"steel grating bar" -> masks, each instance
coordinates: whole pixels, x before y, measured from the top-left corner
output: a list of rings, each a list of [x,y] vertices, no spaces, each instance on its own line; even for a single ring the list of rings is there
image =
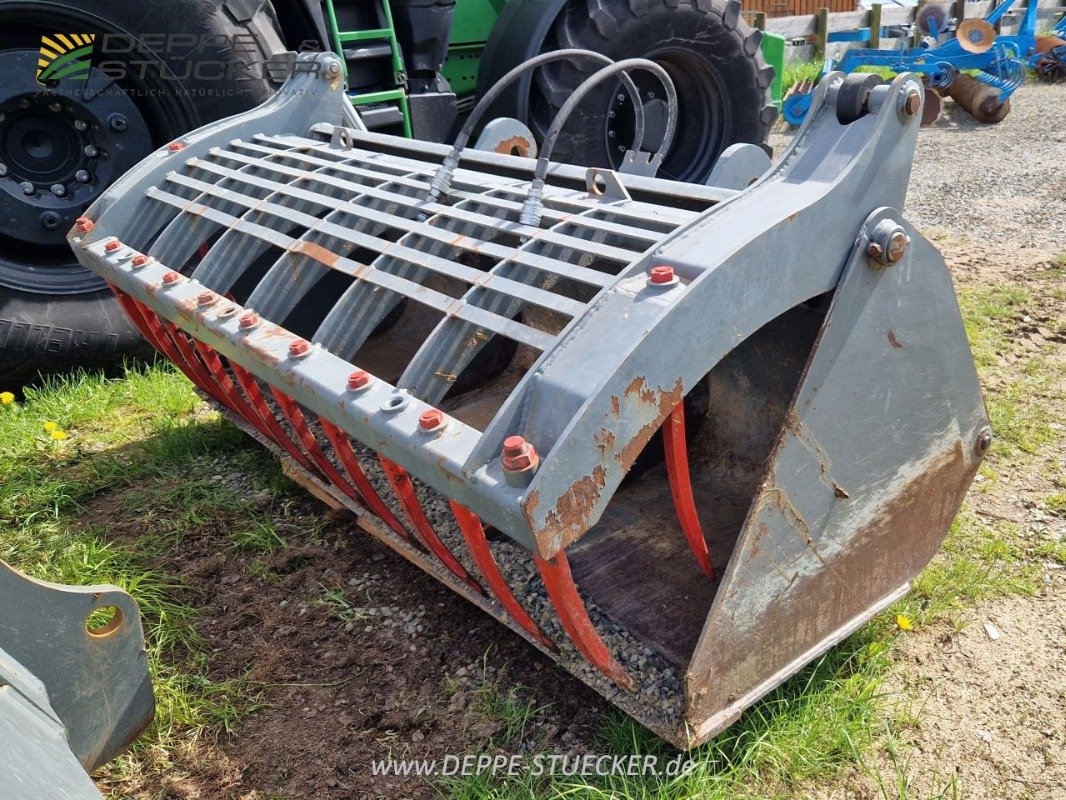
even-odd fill
[[[388,201],[417,210],[423,214],[431,214],[445,218],[456,217],[458,221],[478,224],[486,230],[495,232],[502,231],[517,236],[532,238],[541,238],[547,236],[552,243],[580,251],[588,251],[590,246],[589,240],[552,233],[548,230],[516,223],[501,224],[498,218],[483,214],[459,213],[459,207],[424,201],[412,202],[412,198],[384,191],[379,188],[361,185],[359,194],[370,198]],[[629,264],[640,251],[605,245],[595,245],[595,254],[602,258],[618,262],[623,265]],[[390,217],[396,221],[396,227],[409,232],[425,232],[426,224],[418,221],[407,221],[400,217]],[[205,161],[198,161],[197,165],[225,177],[232,177],[235,170]],[[286,185],[267,179],[248,179],[249,183],[283,191]],[[474,239],[469,243],[455,243],[455,246],[480,252],[490,243]],[[288,193],[300,196],[308,195],[308,201],[320,203],[320,195],[303,190],[292,189]],[[170,179],[182,184],[184,176],[174,175]],[[278,170],[284,174],[297,174],[296,170]],[[352,191],[351,185],[338,181],[348,191]],[[332,181],[322,181],[329,185],[337,185]]]
[[[446,294],[343,257],[339,257],[329,265],[346,274],[417,301],[443,314],[464,319],[499,334],[540,350],[549,348],[555,337],[529,326],[492,314]],[[268,239],[273,245],[285,250],[298,247],[298,240],[283,234],[206,207],[199,207],[189,211],[243,231],[250,235]],[[185,207],[185,200],[151,186],[145,193],[154,199]]]
[[[665,217],[671,225],[679,225],[698,216],[700,212],[640,201],[628,201],[618,214],[637,224],[646,223],[648,214]],[[385,155],[375,150],[355,148],[345,152],[352,153],[351,158],[365,161],[375,156],[388,158],[393,165],[402,165],[414,173],[425,175],[427,187],[440,164],[413,158],[391,154]],[[557,186],[547,183],[546,188],[545,205],[553,202],[573,204],[580,211],[597,210],[603,207],[603,199],[591,196],[586,193]],[[450,195],[459,196],[457,189],[462,184],[476,188],[485,186],[486,173],[461,166],[456,170]],[[507,186],[519,197],[524,200],[532,174],[532,166],[527,177],[513,178],[498,174],[490,174],[502,187]],[[313,148],[303,147],[302,152],[312,149],[320,153],[333,153],[332,147],[328,144],[317,141]],[[257,137],[256,140],[275,141],[276,137]],[[248,141],[235,141],[234,146],[246,146]],[[715,204],[708,201],[708,207]]]
[[[613,283],[612,275],[526,251],[519,259],[514,248],[469,237],[457,237],[446,229],[422,223],[413,223],[410,227],[418,227],[416,233],[423,238],[441,244],[498,259],[512,258],[525,266],[601,288]],[[387,251],[391,255],[462,280],[457,271],[462,267],[452,261],[385,239],[368,235],[344,225],[322,222],[319,217],[292,211],[286,218],[291,221],[294,217],[304,222],[307,227],[315,226],[322,232],[342,238],[358,246],[381,253]],[[402,230],[402,218],[363,206],[351,209],[341,208],[335,209],[357,222],[363,219],[384,224],[391,228]],[[241,195],[186,176],[171,176],[169,182],[206,188],[212,192],[231,194],[236,202],[241,202]],[[147,196],[154,197],[162,190],[151,186]],[[206,281],[205,277],[194,272],[196,279]],[[248,198],[242,202],[246,206],[253,205]]]
[[[294,210],[286,219],[300,221],[309,229],[379,253],[395,257],[417,266],[472,284],[505,294],[517,293],[529,302],[573,316],[583,310],[584,304],[575,305],[571,299],[551,292],[531,291],[528,284],[520,283],[476,269],[406,245],[359,231],[328,218],[321,218]],[[596,271],[570,267],[564,262],[555,261],[558,266],[550,274],[576,279],[573,272],[586,271],[596,276],[595,282],[591,279],[580,281],[601,287],[610,283],[610,276]],[[396,218],[385,213],[357,214],[352,209],[338,208],[328,216],[354,217],[354,222],[368,220],[387,225]],[[230,195],[232,190],[219,188],[196,179],[181,176],[172,178],[172,182]],[[440,236],[433,241],[454,246],[455,234],[446,229],[430,226]],[[218,276],[194,272],[194,278],[214,286]],[[270,209],[272,204],[263,200],[254,207],[260,210]],[[517,252],[499,245],[502,252]],[[194,213],[197,204],[190,206],[190,213]],[[235,201],[239,202],[240,194],[234,194]],[[226,286],[217,289],[224,292]]]
[[[643,238],[650,242],[655,242],[672,229],[696,217],[696,212],[632,201],[621,207],[616,204],[605,207],[602,200],[579,192],[552,187],[555,193],[546,195],[544,219],[559,220],[565,217],[580,214],[580,224],[598,230]],[[496,199],[489,204],[501,210],[510,211],[520,210],[528,192],[528,181],[495,175],[500,185],[492,187],[513,196],[515,200]],[[459,200],[469,199],[472,195],[485,191],[484,175],[459,169],[448,195]],[[377,176],[374,171],[358,166],[376,155],[375,168],[383,166],[381,153],[360,150],[353,151],[349,161],[330,162],[342,167],[345,173],[370,178]],[[425,178],[425,181],[405,180],[404,184],[425,192],[436,170],[426,162],[403,160],[409,169],[408,176],[415,175]],[[306,148],[289,151],[273,150],[244,141],[235,141],[232,146],[244,149],[305,160],[315,158],[307,155]],[[622,221],[615,223],[586,213],[599,214],[607,210]],[[650,216],[663,218],[661,224],[654,228],[646,228]],[[399,173],[399,167],[389,164],[393,171]],[[472,189],[464,192],[460,187],[466,185]],[[319,152],[331,152],[323,148],[315,148]],[[552,208],[553,204],[570,208]],[[464,173],[469,177],[464,181]]]
[[[191,259],[201,245],[209,241],[221,230],[221,226],[208,223],[204,220],[178,212],[163,229],[153,243],[149,253],[163,262],[176,266],[184,265]],[[220,210],[235,212],[240,205],[232,200],[216,199],[218,195],[208,195],[200,189],[187,185],[183,187],[195,194],[187,199],[191,203],[229,202],[233,208],[222,205]],[[222,188],[246,185],[242,178],[251,175],[253,171],[267,171],[263,161],[256,165],[244,164],[238,171],[241,175],[226,178],[219,182]],[[200,159],[189,159],[184,166],[192,172],[188,177],[195,179],[196,173],[205,173]],[[258,202],[270,195],[270,189],[261,188],[252,193]],[[209,250],[205,257],[208,262],[220,257],[220,253]],[[219,281],[223,291],[228,290],[229,284]],[[222,258],[222,264],[229,264],[228,259]]]
[[[398,297],[376,298],[373,288],[362,282],[355,282],[339,299],[316,331],[315,338],[327,348],[342,355],[354,357],[366,340],[399,302]],[[408,263],[392,257],[390,250],[376,258],[372,265],[376,269],[385,269],[405,279],[422,281],[426,276]],[[443,228],[454,234],[463,235],[452,227],[454,219],[443,220]],[[418,238],[418,234],[411,233],[404,236],[397,242],[397,246],[403,246],[407,241]],[[481,280],[487,281],[491,279],[491,273],[475,270]],[[433,225],[437,218],[429,218],[428,224]],[[477,202],[471,199],[463,204]],[[553,342],[555,338],[548,335]],[[460,299],[456,302],[466,302]]]

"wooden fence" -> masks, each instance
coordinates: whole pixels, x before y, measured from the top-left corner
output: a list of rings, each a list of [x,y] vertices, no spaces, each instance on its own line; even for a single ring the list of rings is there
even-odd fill
[[[838,57],[844,50],[854,47],[876,46],[875,42],[861,41],[833,42],[831,34],[873,28],[881,30],[887,27],[907,24],[913,21],[917,8],[924,4],[921,0],[917,7],[890,5],[846,11],[832,11],[824,0],[811,0],[820,6],[811,13],[772,18],[769,12],[756,9],[754,4],[747,5],[744,14],[751,24],[773,33],[784,36],[788,43],[787,60],[805,60],[823,56]],[[1062,0],[1023,0],[1004,15],[1000,27],[1002,33],[1012,33],[1016,31],[1025,12],[1025,2],[1038,2],[1038,30],[1052,28],[1066,12],[1066,2]],[[996,0],[956,0],[945,4],[949,6],[949,14],[959,20],[984,17],[998,4]],[[904,40],[881,38],[880,47],[903,46]]]

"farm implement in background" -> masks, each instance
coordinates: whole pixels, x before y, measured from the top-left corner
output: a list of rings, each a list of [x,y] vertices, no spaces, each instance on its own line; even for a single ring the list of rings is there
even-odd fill
[[[368,131],[346,98],[336,56],[303,54],[304,68],[262,107],[204,127],[155,152],[115,183],[78,223],[68,239],[80,262],[107,281],[141,332],[238,425],[272,449],[308,484],[355,512],[359,526],[505,624],[618,706],[679,747],[693,747],[733,722],[749,705],[895,600],[935,553],[992,438],[948,270],[936,250],[901,215],[921,115],[923,86],[913,73],[873,86],[869,76],[827,75],[814,91],[806,123],[776,165],[754,144],[725,150],[706,184],[654,178],[678,130],[676,94],[667,73],[652,62],[571,50],[542,54],[511,71],[479,100],[453,147]],[[654,79],[666,125],[647,138],[639,112],[619,170],[551,163],[556,138],[587,92],[602,84],[644,93]],[[496,92],[553,60],[591,59],[596,68],[563,105],[538,142],[518,119],[495,118],[467,148]]]
[[[931,124],[940,115],[942,94],[950,97],[981,123],[998,123],[1010,110],[1009,98],[1024,81],[1028,69],[1033,69],[1040,78],[1057,82],[1066,76],[1066,16],[1049,35],[1037,35],[1037,2],[1028,3],[1017,34],[998,35],[995,26],[1018,0],[1006,0],[982,19],[967,19],[956,25],[943,5],[926,5],[917,12],[915,23],[924,35],[921,46],[902,49],[855,49],[847,51],[839,60],[826,60],[822,77],[834,71],[849,73],[863,67],[881,67],[898,73],[913,72],[922,76],[926,89],[923,124]],[[817,82],[804,81],[782,103],[782,117],[793,126],[802,122],[811,104],[811,91]],[[953,30],[956,36],[947,38]]]

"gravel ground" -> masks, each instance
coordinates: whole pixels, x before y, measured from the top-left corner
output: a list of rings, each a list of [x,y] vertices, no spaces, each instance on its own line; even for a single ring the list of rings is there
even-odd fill
[[[910,222],[928,235],[966,239],[993,252],[1008,249],[1022,255],[1051,255],[1066,250],[1066,92],[1062,86],[1029,82],[1014,94],[1011,111],[1000,125],[980,125],[950,99],[944,99],[944,112],[936,123],[920,132],[905,212]],[[770,140],[778,154],[793,136],[787,125],[779,121]]]

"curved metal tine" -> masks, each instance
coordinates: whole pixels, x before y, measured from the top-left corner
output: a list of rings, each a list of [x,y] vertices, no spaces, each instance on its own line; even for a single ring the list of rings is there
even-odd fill
[[[321,448],[316,438],[309,428],[301,410],[293,398],[271,385],[271,392],[278,404],[284,416],[288,421],[295,435],[305,451],[318,468],[319,472],[346,495],[359,503],[363,502],[362,495],[336,468]]]
[[[514,596],[502,575],[490,550],[481,522],[477,516],[457,502],[450,500],[450,505],[468,548],[488,588],[508,614],[528,633],[545,647],[555,650],[556,646],[547,635],[543,633]]]
[[[410,533],[390,510],[376,490],[362,467],[352,447],[352,443],[347,434],[327,419],[319,418],[319,422],[342,467],[364,498],[370,511],[375,514],[405,542],[410,542]]]
[[[293,175],[286,183],[270,180],[279,187],[272,190],[247,182],[232,181],[240,186],[241,195],[253,188],[265,194],[254,205],[250,203],[243,209],[231,214],[234,218],[232,225],[225,230],[196,267],[192,276],[221,294],[227,292],[253,263],[272,246],[266,239],[241,231],[237,226],[250,221],[271,231],[282,232],[294,224],[284,215],[265,209],[268,203],[281,208],[304,211],[310,201],[286,193],[284,189],[306,184],[314,184],[322,197],[313,213],[317,214],[332,207],[331,201],[340,202],[346,191],[343,187],[315,181],[316,173],[329,171],[330,167],[323,165],[313,170],[309,169]],[[237,171],[244,172],[254,169],[271,174],[266,162],[275,167],[274,161],[284,159],[287,154],[281,153],[255,165],[246,165]],[[217,196],[213,186],[194,201]]]
[[[635,689],[635,683],[615,659],[592,624],[574,581],[564,552],[560,551],[551,559],[543,559],[534,552],[533,556],[551,601],[563,626],[574,645],[588,661],[619,686],[628,690]]]
[[[683,399],[669,415],[662,427],[666,469],[675,508],[683,533],[696,560],[709,579],[713,581],[716,577],[695,505],[692,489],[687,454],[687,439],[685,427],[684,404]]]
[[[354,244],[338,236],[321,232],[320,225],[331,223],[347,223],[346,227],[376,236],[387,228],[386,224],[361,218],[354,211],[353,204],[367,196],[360,192],[321,218],[298,238],[294,247],[280,255],[248,298],[246,305],[255,309],[265,318],[281,322],[293,311],[296,306],[321,278],[330,272],[330,268],[317,255],[321,249],[327,259],[333,253],[346,255],[345,249],[350,251]],[[379,187],[393,189],[402,194],[406,187],[391,181]],[[386,205],[385,201],[366,199],[367,203],[382,206]],[[300,281],[286,279],[294,275],[300,275]],[[308,250],[294,248],[312,244]]]
[[[411,537],[409,532],[390,510],[373,486],[359,463],[347,434],[327,420],[320,418],[320,423],[346,473],[356,487],[362,494],[370,511],[382,519],[389,528],[406,541],[410,541]]]
[[[270,425],[257,408],[246,399],[231,379],[216,351],[210,346],[193,337],[192,342],[204,364],[219,388],[230,402],[224,404],[244,417],[250,424],[268,437],[273,438]],[[286,439],[277,442],[298,463],[307,469],[311,469],[311,465],[301,452]]]
[[[376,328],[404,297],[400,293],[388,291],[381,298],[382,290],[369,282],[356,278],[325,317],[314,336],[314,340],[340,358],[351,360]],[[426,267],[412,263],[384,252],[372,261],[371,267],[411,281],[420,283],[434,273]],[[397,240],[397,245],[402,245],[434,254],[447,245],[424,237],[419,232],[407,232]],[[425,223],[456,234],[470,235],[464,232],[479,227],[473,223],[438,214],[429,218]],[[457,203],[453,208],[460,210],[477,200],[473,198]]]
[[[422,506],[418,499],[412,482],[407,472],[402,467],[379,455],[379,459],[385,475],[390,485],[411,522],[416,535],[425,547],[436,556],[450,572],[480,594],[485,593],[482,587],[468,572],[440,539],[426,515]]]
[[[299,441],[290,436],[282,427],[265,401],[255,376],[234,361],[230,360],[229,366],[248,403],[262,422],[263,426],[256,426],[279,445],[305,469],[312,473],[316,472],[316,468]]]
[[[186,264],[202,244],[209,241],[224,225],[189,211],[179,209],[153,243],[149,253],[162,263],[177,267]],[[214,159],[227,159],[229,152],[221,148],[211,148],[206,159],[192,159],[188,162],[193,169],[206,174],[197,180],[206,181],[219,188],[227,189],[242,184],[238,177],[231,177],[212,180],[209,168]],[[184,186],[168,175],[167,184],[174,184],[181,193],[194,192],[194,196],[188,199],[187,208],[215,203],[224,209],[227,203],[218,196]],[[237,172],[250,174],[254,169],[263,169],[263,164],[245,164],[236,168]],[[269,194],[267,190],[259,189],[256,199],[261,199]],[[168,188],[165,183],[161,188],[172,193],[174,187]],[[254,191],[256,187],[249,187],[248,191]],[[268,155],[262,162],[270,161]],[[278,149],[279,154],[286,151]],[[227,291],[228,287],[219,293]]]
[[[441,319],[413,357],[396,384],[425,402],[436,405],[444,398],[454,381],[493,337],[484,333],[477,325],[452,317]],[[487,310],[501,317],[514,318],[530,304],[488,284],[471,285],[460,300]],[[491,275],[546,290],[558,281],[558,276],[549,274],[533,266],[517,263],[509,259],[495,263],[490,271]],[[573,319],[585,309],[586,304],[561,295],[546,301],[544,307]],[[562,246],[547,245],[531,237],[516,248],[516,252]],[[574,224],[584,212],[564,218],[546,230],[553,231]],[[521,211],[519,207],[513,214],[515,223]],[[596,233],[597,238],[606,239],[606,233]],[[565,196],[571,192],[559,192]]]

